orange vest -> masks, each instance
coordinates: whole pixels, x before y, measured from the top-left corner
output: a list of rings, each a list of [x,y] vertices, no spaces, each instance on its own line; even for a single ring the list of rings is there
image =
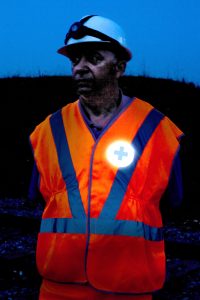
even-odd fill
[[[165,278],[165,261],[164,244],[162,230],[162,220],[159,208],[159,202],[168,184],[170,173],[175,156],[179,149],[178,139],[182,133],[168,118],[164,116],[149,104],[135,97],[106,127],[96,140],[85,122],[81,113],[78,101],[67,105],[57,112],[49,116],[40,124],[36,127],[30,138],[33,149],[34,156],[40,176],[39,188],[46,202],[37,243],[37,264],[39,272],[45,279],[63,283],[89,283],[98,290],[119,293],[148,293],[162,288]],[[125,166],[121,165],[124,159]]]

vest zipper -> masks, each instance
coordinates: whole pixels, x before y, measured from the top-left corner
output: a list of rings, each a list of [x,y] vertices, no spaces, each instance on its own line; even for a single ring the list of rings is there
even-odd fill
[[[85,257],[85,273],[87,281],[89,282],[87,275],[87,264],[88,252],[90,237],[90,211],[91,197],[92,179],[92,172],[94,156],[95,151],[97,146],[97,142],[96,142],[93,147],[90,162],[89,180],[88,191],[88,214],[86,216],[86,220],[87,222],[86,226],[87,232],[86,230],[87,238],[86,244]]]

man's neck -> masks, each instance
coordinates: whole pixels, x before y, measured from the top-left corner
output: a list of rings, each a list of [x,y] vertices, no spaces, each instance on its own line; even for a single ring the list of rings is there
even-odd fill
[[[116,93],[109,93],[108,95],[87,97],[87,98],[80,97],[80,101],[86,114],[95,126],[102,128],[105,126],[116,112],[121,102],[121,100],[122,94],[120,90],[118,90],[114,92]]]

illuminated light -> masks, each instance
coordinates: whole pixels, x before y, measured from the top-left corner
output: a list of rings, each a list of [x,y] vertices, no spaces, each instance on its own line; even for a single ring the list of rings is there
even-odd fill
[[[116,141],[109,145],[106,151],[106,157],[109,162],[113,165],[119,168],[123,168],[129,166],[133,161],[135,154],[135,152],[132,146],[132,145],[125,141],[119,140],[120,141]]]

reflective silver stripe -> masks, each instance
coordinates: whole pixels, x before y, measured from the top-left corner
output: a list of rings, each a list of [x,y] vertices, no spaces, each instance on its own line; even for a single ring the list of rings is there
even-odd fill
[[[147,240],[155,241],[159,241],[163,240],[163,227],[153,227],[143,223],[144,222],[140,222],[125,220],[104,220],[97,218],[90,218],[90,234],[107,235],[131,236],[134,237],[142,237]],[[40,231],[42,233],[55,233],[86,234],[87,230],[86,221],[82,219],[66,218],[50,218],[46,219],[42,219]]]

